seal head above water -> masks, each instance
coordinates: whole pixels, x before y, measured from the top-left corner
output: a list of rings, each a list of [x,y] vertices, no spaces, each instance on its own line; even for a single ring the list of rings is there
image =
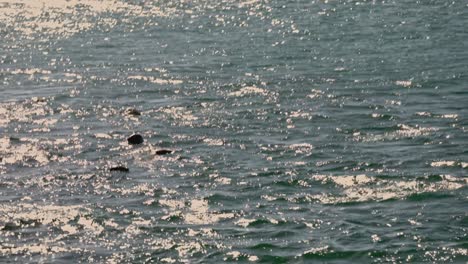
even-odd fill
[[[142,144],[144,141],[143,137],[141,135],[137,134],[134,134],[127,138],[127,140],[128,144],[133,145]]]

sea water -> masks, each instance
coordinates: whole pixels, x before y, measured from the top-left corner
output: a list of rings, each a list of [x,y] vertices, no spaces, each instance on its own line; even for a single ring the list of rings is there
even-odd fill
[[[101,0],[1,0],[0,9],[0,263],[453,263],[468,262],[468,2],[460,0],[390,0],[386,1],[322,0],[195,0],[185,1]],[[126,138],[135,133],[143,135],[144,144],[129,145]],[[118,166],[128,168],[129,172],[109,170]],[[159,156],[158,150],[173,151]]]

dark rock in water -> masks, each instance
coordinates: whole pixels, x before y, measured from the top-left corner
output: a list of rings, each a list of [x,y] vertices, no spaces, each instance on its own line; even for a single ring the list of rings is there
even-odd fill
[[[129,108],[127,109],[126,109],[124,113],[127,115],[136,116],[140,116],[141,114],[141,112],[133,108]]]
[[[11,137],[10,135],[9,140],[12,141],[19,142],[20,140],[20,138],[15,137]]]
[[[143,143],[144,141],[143,137],[141,135],[137,134],[135,134],[131,135],[128,139],[127,137],[127,140],[130,145],[134,145]]]
[[[170,154],[174,151],[170,150],[162,149],[163,150],[158,150],[156,151],[156,155],[163,155]]]
[[[129,172],[129,169],[123,166],[115,166],[117,167],[112,167],[109,169],[112,173],[112,171],[123,172]]]

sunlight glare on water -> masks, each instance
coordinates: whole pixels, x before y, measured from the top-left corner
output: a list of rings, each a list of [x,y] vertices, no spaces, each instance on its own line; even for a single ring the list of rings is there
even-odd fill
[[[258,263],[467,263],[468,99],[468,37],[465,1],[368,1],[204,0],[182,1],[134,0],[0,0],[0,263],[219,263],[223,262]],[[132,134],[142,135],[143,144],[131,143],[128,139]]]

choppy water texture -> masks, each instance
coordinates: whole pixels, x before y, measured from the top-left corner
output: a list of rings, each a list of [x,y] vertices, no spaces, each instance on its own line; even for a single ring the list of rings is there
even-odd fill
[[[468,175],[468,5],[466,1],[374,1],[198,0],[184,1],[0,0],[0,263],[218,263],[222,262],[303,263],[466,263],[468,259]],[[144,136],[144,144],[130,147],[125,139],[134,132]],[[129,173],[109,171],[114,166],[127,166]],[[161,148],[175,151],[169,155],[156,155]],[[128,107],[141,111],[141,116],[129,115]]]

